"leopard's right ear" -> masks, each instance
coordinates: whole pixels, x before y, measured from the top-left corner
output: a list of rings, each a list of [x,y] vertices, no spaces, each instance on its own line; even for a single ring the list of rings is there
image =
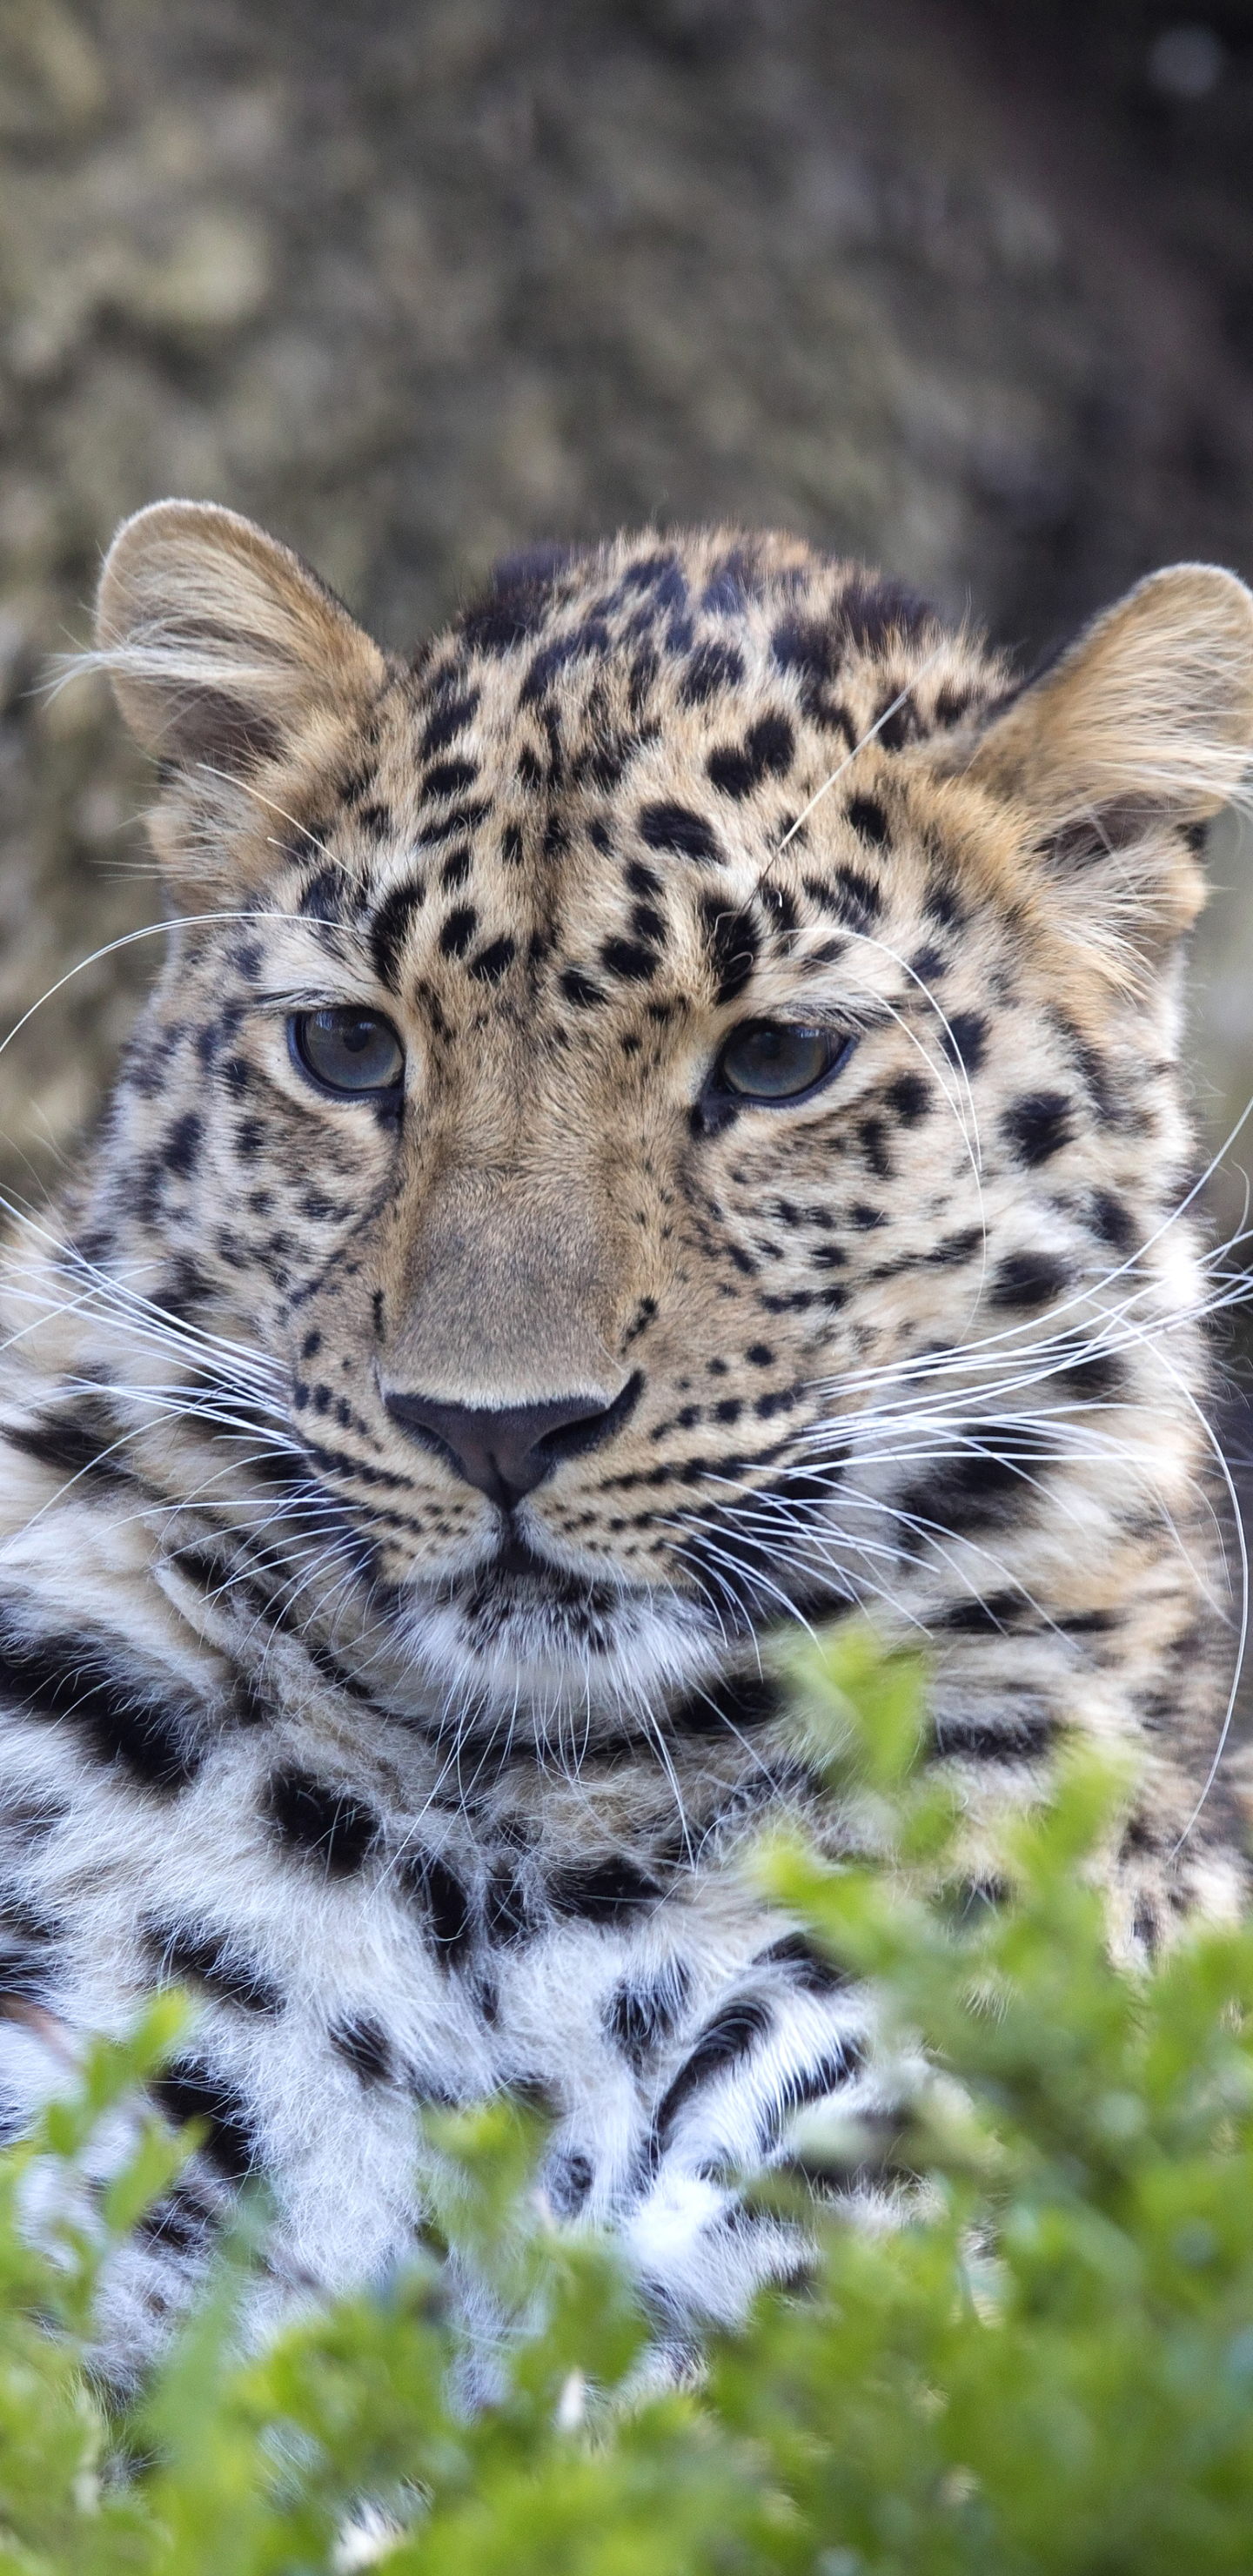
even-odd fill
[[[1150,574],[1094,621],[1047,671],[1018,695],[960,755],[966,779],[989,793],[1009,816],[1031,900],[1039,904],[1069,948],[1116,987],[1140,991],[1194,920],[1205,897],[1196,848],[1205,825],[1227,799],[1246,798],[1253,761],[1253,592],[1223,567],[1184,563]]]
[[[385,657],[334,596],[295,554],[243,517],[219,505],[175,500],[150,504],[122,524],[107,554],[99,588],[92,665],[109,673],[124,717],[143,747],[167,765],[204,780],[245,777],[272,763],[323,762],[376,697],[388,674]]]

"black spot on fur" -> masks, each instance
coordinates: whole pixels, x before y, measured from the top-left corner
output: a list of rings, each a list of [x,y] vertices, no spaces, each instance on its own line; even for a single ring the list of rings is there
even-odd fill
[[[71,1723],[84,1747],[99,1761],[120,1764],[139,1786],[168,1793],[190,1785],[204,1756],[196,1737],[199,1711],[194,1703],[114,1667],[101,1643],[56,1633],[28,1641],[11,1633],[0,1640],[0,1695],[28,1716]]]
[[[891,1180],[894,1175],[888,1144],[887,1132],[883,1121],[876,1117],[868,1116],[863,1119],[857,1132],[859,1142],[868,1170],[879,1180]]]
[[[669,1723],[674,1732],[690,1736],[714,1736],[750,1732],[778,1718],[783,1704],[777,1686],[762,1674],[753,1672],[712,1679],[708,1686],[687,1695],[671,1712]]]
[[[875,709],[873,719],[880,744],[887,750],[898,750],[919,738],[924,729],[917,707],[908,696],[903,703],[894,703],[894,695],[886,695]]]
[[[596,735],[572,761],[570,775],[574,785],[590,783],[603,789],[611,789],[618,785],[626,769],[647,740],[655,739],[656,727],[650,724],[629,732],[618,731]],[[613,847],[606,826],[594,820],[588,828],[591,841],[607,855]]]
[[[791,722],[780,713],[763,716],[748,730],[742,745],[725,745],[712,751],[706,765],[711,782],[721,793],[742,801],[768,776],[785,776],[795,755],[795,734]]]
[[[947,1459],[908,1488],[899,1500],[905,1526],[912,1521],[922,1525],[922,1535],[959,1536],[1005,1525],[1016,1510],[1032,1497],[1033,1488],[1028,1479],[1039,1472],[1028,1461],[993,1453],[990,1446],[996,1435],[994,1426],[985,1426],[988,1449]]]
[[[485,800],[464,802],[451,808],[442,815],[425,819],[417,836],[420,847],[434,849],[455,838],[469,834],[489,814],[490,806]]]
[[[704,897],[700,907],[705,943],[715,981],[715,999],[721,1004],[736,998],[750,980],[756,964],[758,951],[758,932],[748,912],[735,909],[713,896]]]
[[[0,1900],[0,1997],[44,2004],[50,2000],[56,1961],[56,1944],[65,1928],[59,1920],[43,1913],[20,1896],[9,1895]],[[52,1817],[45,1830],[58,1820]]]
[[[834,676],[842,657],[842,640],[833,626],[816,621],[790,619],[782,622],[772,636],[773,657],[780,669],[801,674],[811,679],[828,680]]]
[[[647,846],[702,863],[716,862],[721,855],[716,836],[704,818],[689,808],[670,802],[657,802],[642,807],[638,819],[641,836]]]
[[[484,948],[470,963],[468,971],[475,980],[494,984],[505,974],[515,955],[515,943],[510,936],[502,936]]]
[[[453,911],[444,923],[439,936],[439,948],[446,957],[463,957],[470,946],[478,928],[478,916],[474,906],[463,906]]]
[[[1018,1159],[1029,1167],[1035,1167],[1048,1160],[1070,1142],[1073,1134],[1073,1103],[1069,1095],[1050,1090],[1021,1094],[1003,1115],[1001,1126]]]
[[[380,2023],[371,2015],[361,2013],[345,2015],[330,2026],[328,2036],[331,2047],[351,2068],[364,2085],[389,2082],[394,2077],[394,2058],[390,2042]]]
[[[862,795],[851,800],[847,810],[848,822],[860,838],[875,846],[882,846],[888,839],[888,821],[882,805],[876,800]]]
[[[759,2136],[759,2152],[766,2153],[776,2147],[785,2119],[846,2086],[864,2063],[864,2049],[859,2041],[849,2036],[820,2053],[813,2061],[781,2076],[776,2100],[766,2115]]]
[[[390,990],[397,990],[397,968],[401,952],[408,937],[414,914],[425,900],[425,887],[420,879],[414,879],[395,887],[389,892],[375,915],[370,928],[370,945],[373,964],[380,979]]]
[[[335,864],[327,864],[311,881],[301,894],[297,909],[302,916],[329,924],[343,922],[345,910],[344,871]]]
[[[805,1933],[797,1931],[781,1937],[757,1955],[753,1962],[756,1967],[773,1966],[782,1967],[792,1972],[791,1982],[806,1993],[827,1994],[846,1988],[851,1982],[849,1973],[819,1951]]]
[[[950,1015],[948,1029],[944,1033],[943,1042],[949,1057],[963,1067],[968,1076],[979,1070],[985,1057],[988,1031],[986,1018],[978,1012],[958,1012]]]
[[[611,2042],[633,2068],[641,2069],[649,2057],[673,2034],[691,1986],[688,1972],[680,1961],[672,1961],[654,1978],[624,1980],[608,1995],[602,2008],[602,2024]]]
[[[847,636],[862,649],[877,650],[892,636],[911,642],[937,623],[935,608],[902,583],[859,575],[850,582],[834,611]]]
[[[197,1112],[189,1111],[180,1116],[168,1133],[162,1151],[162,1160],[166,1171],[180,1177],[188,1177],[194,1172],[199,1156],[203,1133],[203,1121]]]
[[[379,1841],[381,1829],[378,1817],[351,1795],[300,1766],[294,1765],[272,1774],[263,1797],[263,1810],[282,1843],[320,1862],[329,1876],[345,1877],[361,1869]]]
[[[215,2212],[207,2203],[203,2189],[192,2175],[186,2175],[143,2214],[136,2223],[138,2236],[182,2256],[199,2256],[206,2252],[215,2234]]]
[[[596,1863],[569,1866],[552,1874],[547,1881],[548,1899],[558,1916],[570,1916],[593,1922],[613,1922],[626,1912],[657,1903],[664,1892],[655,1878],[621,1855],[614,1854]]]
[[[834,870],[830,880],[808,875],[803,881],[805,891],[813,901],[852,931],[867,933],[881,913],[883,905],[882,893],[876,881],[863,872],[846,866]]]
[[[974,1598],[954,1603],[931,1623],[933,1627],[955,1635],[972,1635],[1003,1634],[1008,1629],[1020,1626],[1028,1606],[1020,1595],[1011,1591],[992,1594],[985,1598]]]
[[[647,596],[654,608],[666,611],[686,607],[689,595],[683,567],[671,550],[664,550],[639,560],[628,567],[621,578],[620,594],[625,598],[635,594]]]
[[[673,2134],[680,2112],[696,2093],[742,2060],[771,2029],[773,2016],[765,2004],[749,1997],[730,2003],[708,2023],[662,2099],[654,2124],[658,2144],[663,2151]]]
[[[281,2010],[284,1998],[272,1979],[258,1965],[240,1952],[225,1933],[216,1933],[202,1924],[165,1925],[150,1922],[144,1930],[144,1945],[155,1969],[166,1983],[200,1984],[216,1999],[250,2010],[271,2015]]]
[[[424,762],[443,750],[471,720],[478,707],[479,693],[474,689],[464,696],[449,700],[437,708],[427,724],[419,749],[419,758]]]
[[[116,1454],[119,1437],[118,1426],[102,1399],[82,1395],[71,1408],[48,1410],[32,1425],[6,1427],[4,1444],[68,1477],[112,1485],[127,1479],[122,1457]]]
[[[443,799],[463,792],[473,785],[478,777],[478,767],[476,763],[462,759],[437,763],[427,773],[421,784],[422,799],[432,798]]]
[[[693,653],[680,686],[680,702],[691,706],[704,703],[721,688],[741,685],[744,675],[743,657],[735,647],[723,643],[707,643]]]
[[[654,949],[622,938],[609,938],[601,945],[601,960],[606,970],[627,981],[650,981],[657,971],[658,959]]]
[[[577,629],[548,643],[533,658],[523,682],[519,697],[519,706],[533,705],[543,698],[571,661],[586,655],[607,651],[610,638],[602,621],[590,620]]]
[[[993,1271],[989,1289],[989,1302],[996,1307],[1014,1307],[1032,1311],[1047,1304],[1068,1286],[1069,1274],[1065,1265],[1054,1257],[1041,1252],[1024,1251],[1006,1256]]]
[[[935,719],[938,729],[948,729],[959,724],[977,702],[976,692],[949,684],[941,688],[935,699]]]
[[[702,606],[716,614],[740,616],[749,604],[761,596],[761,577],[748,552],[743,547],[734,547],[713,568],[701,598]]]
[[[149,2087],[154,2099],[171,2123],[179,2127],[193,2120],[204,2123],[206,2132],[201,2151],[209,2163],[228,2180],[241,2183],[253,2169],[257,2159],[256,2140],[246,2104],[242,2096],[217,2073],[191,2060],[177,2061]]]
[[[846,639],[833,624],[810,620],[786,620],[776,629],[772,641],[774,657],[779,668],[795,675],[799,683],[802,708],[811,721],[827,730],[841,730],[851,750],[855,737],[847,711],[831,693],[846,656]]]
[[[1110,1192],[1095,1192],[1091,1201],[1091,1221],[1100,1239],[1125,1258],[1136,1248],[1139,1229],[1125,1204]]]
[[[1057,1373],[1050,1383],[1059,1393],[1084,1403],[1105,1403],[1115,1400],[1125,1392],[1127,1380],[1126,1365],[1116,1353],[1098,1351],[1080,1359]]]
[[[958,1267],[969,1261],[980,1248],[984,1239],[981,1226],[972,1226],[955,1232],[939,1240],[925,1257],[928,1265],[940,1268]]]
[[[399,1865],[402,1882],[426,1912],[433,1941],[448,1965],[456,1964],[469,1948],[473,1935],[473,1910],[467,1888],[438,1855],[406,1854]]]
[[[835,870],[832,886],[843,916],[852,927],[863,930],[878,919],[883,909],[883,893],[878,881],[861,871],[845,866]]]
[[[631,925],[637,939],[651,945],[664,947],[667,934],[665,915],[653,905],[643,902],[636,902],[631,909]]]
[[[937,873],[929,880],[924,897],[923,910],[926,917],[942,928],[955,930],[963,927],[967,917],[966,908],[956,885],[951,877]]]
[[[526,640],[542,626],[550,612],[552,571],[558,558],[552,556],[547,577],[540,569],[525,569],[522,558],[513,559],[498,568],[493,578],[492,594],[482,602],[472,604],[460,620],[460,633],[467,647],[489,654],[502,654]],[[527,560],[537,567],[538,557]]]
[[[563,971],[560,978],[561,989],[567,998],[579,1007],[593,1007],[603,1002],[605,997],[602,988],[580,968],[570,967]]]
[[[915,1071],[908,1071],[897,1077],[885,1090],[883,1095],[885,1103],[904,1124],[914,1124],[926,1116],[933,1103],[933,1088],[924,1075]]]

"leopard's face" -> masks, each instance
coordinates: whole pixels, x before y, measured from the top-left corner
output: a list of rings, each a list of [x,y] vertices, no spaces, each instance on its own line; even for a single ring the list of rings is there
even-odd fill
[[[1029,1514],[1033,1478],[953,1443],[943,1391],[978,1388],[987,1353],[1073,1339],[1071,1403],[1101,1394],[1076,1334],[1093,1295],[1151,1229],[1181,1132],[1162,1068],[1173,1008],[1168,977],[1121,1000],[1094,937],[1086,973],[1011,797],[967,766],[1007,680],[1002,666],[893,594],[781,541],[632,541],[505,581],[409,671],[380,666],[359,710],[227,764],[233,919],[187,929],[132,1053],[99,1202],[110,1243],[159,1267],[161,1301],[266,1357],[273,1414],[427,1680],[505,1718],[529,1703],[566,1716],[705,1692],[767,1625],[892,1593],[894,1569],[986,1559],[988,1520]],[[188,838],[185,787],[165,836]]]

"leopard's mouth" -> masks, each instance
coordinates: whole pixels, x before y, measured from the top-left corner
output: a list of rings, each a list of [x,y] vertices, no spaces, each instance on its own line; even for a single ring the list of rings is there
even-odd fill
[[[613,1653],[617,1642],[617,1619],[628,1596],[642,1588],[626,1587],[570,1569],[535,1546],[511,1518],[505,1524],[495,1552],[453,1583],[450,1592],[468,1648],[489,1651],[506,1641],[539,1640],[549,1652],[563,1644],[583,1655]]]
[[[492,1653],[508,1641],[515,1651],[537,1650],[545,1660],[565,1649],[576,1659],[616,1654],[641,1617],[664,1624],[673,1617],[686,1633],[708,1626],[722,1637],[755,1632],[789,1617],[830,1616],[834,1603],[848,1596],[845,1581],[828,1567],[811,1567],[808,1581],[796,1579],[784,1590],[773,1554],[750,1542],[736,1554],[720,1548],[717,1584],[707,1581],[700,1544],[696,1542],[660,1584],[568,1565],[537,1544],[525,1525],[512,1514],[502,1517],[501,1533],[492,1552],[435,1587],[435,1598],[455,1614],[466,1650]]]
[[[586,1724],[599,1712],[615,1723],[629,1710],[640,1712],[698,1682],[717,1667],[725,1642],[705,1606],[670,1583],[642,1583],[603,1569],[571,1567],[545,1551],[542,1532],[528,1535],[525,1516],[502,1518],[493,1544],[473,1565],[424,1579],[420,1570],[394,1597],[405,1667],[423,1692],[444,1695],[460,1729],[505,1726],[511,1741],[534,1721],[544,1732],[574,1713]]]

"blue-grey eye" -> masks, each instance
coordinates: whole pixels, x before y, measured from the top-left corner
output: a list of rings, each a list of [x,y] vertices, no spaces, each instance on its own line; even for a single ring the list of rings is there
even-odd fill
[[[850,1052],[852,1041],[846,1033],[796,1024],[759,1021],[743,1023],[726,1042],[714,1068],[713,1083],[722,1094],[775,1105],[800,1098],[821,1083]]]
[[[323,1089],[345,1098],[394,1093],[403,1079],[404,1049],[391,1023],[378,1013],[351,1006],[294,1014],[288,1022],[291,1050],[299,1067]]]

